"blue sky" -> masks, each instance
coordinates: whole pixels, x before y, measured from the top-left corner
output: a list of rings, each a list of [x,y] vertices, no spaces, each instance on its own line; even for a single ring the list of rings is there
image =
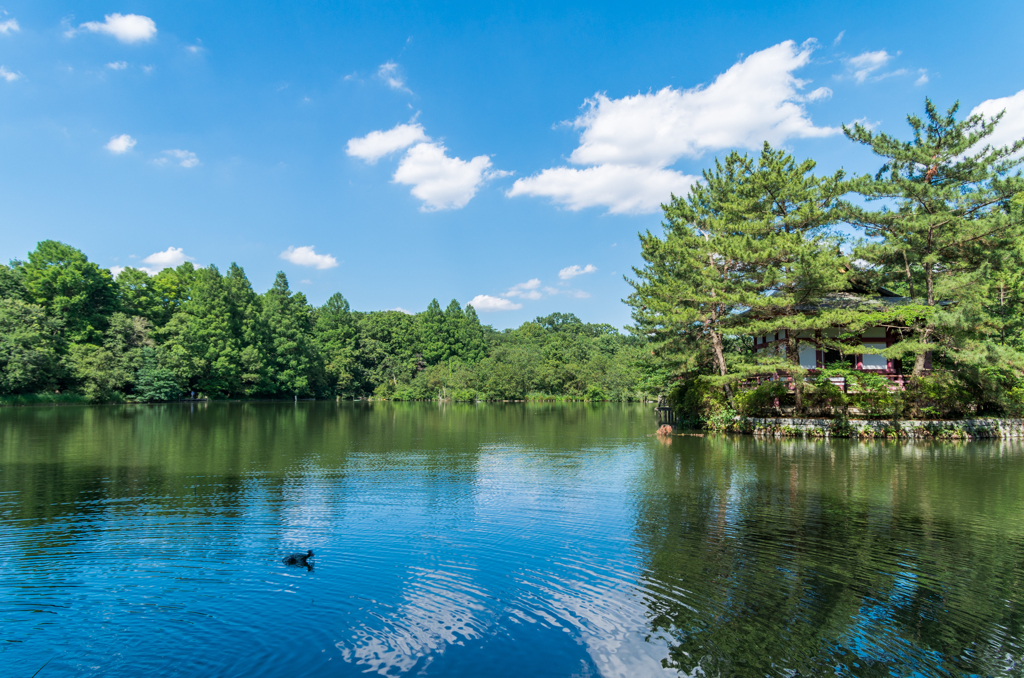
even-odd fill
[[[879,163],[835,132],[839,125],[857,120],[906,136],[905,114],[921,111],[925,95],[944,108],[959,98],[963,111],[1008,109],[1003,140],[1024,137],[1024,80],[1020,52],[1024,3],[864,3],[532,3],[356,3],[34,2],[3,3],[0,19],[0,196],[3,204],[0,259],[22,258],[40,239],[59,239],[80,248],[103,267],[146,266],[153,270],[188,257],[198,265],[240,263],[261,292],[279,269],[316,304],[340,290],[357,310],[424,309],[431,299],[475,301],[484,321],[502,329],[557,310],[621,327],[629,322],[623,274],[639,263],[637,231],[661,228],[657,206],[730,149],[757,149],[765,138],[818,161],[820,170],[875,171]]]

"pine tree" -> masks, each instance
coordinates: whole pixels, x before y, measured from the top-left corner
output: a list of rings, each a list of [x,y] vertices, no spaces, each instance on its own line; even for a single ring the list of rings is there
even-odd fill
[[[848,217],[874,241],[859,248],[858,256],[871,263],[879,279],[918,301],[921,307],[910,329],[916,341],[901,342],[904,350],[915,354],[913,375],[922,375],[927,351],[941,349],[945,339],[971,325],[997,332],[999,322],[988,314],[977,315],[988,292],[993,255],[1004,251],[1019,234],[1019,221],[1011,216],[1011,200],[1022,188],[1020,173],[1010,174],[1023,161],[1017,154],[1024,146],[1024,139],[1008,147],[996,148],[985,144],[1003,115],[988,119],[979,114],[957,121],[958,103],[942,115],[930,100],[925,100],[926,117],[908,116],[914,139],[906,142],[884,133],[877,133],[860,124],[843,130],[850,139],[867,146],[885,161],[875,177],[862,177],[855,182],[855,189],[869,201],[882,201],[893,204],[874,211],[850,206]],[[939,309],[943,301],[957,300],[954,309]]]
[[[664,239],[648,233],[641,235],[642,255],[647,264],[634,270],[638,280],[627,280],[635,289],[626,302],[633,307],[634,332],[651,340],[658,355],[671,356],[684,374],[716,373],[731,399],[727,376],[741,376],[744,366],[726,360],[726,341],[729,334],[750,335],[782,329],[802,329],[814,326],[815,319],[798,310],[812,301],[845,285],[837,243],[826,230],[837,218],[845,185],[843,171],[822,179],[811,174],[816,164],[809,159],[799,164],[790,156],[765,145],[757,163],[735,152],[704,173],[704,183],[693,186],[687,199],[676,197],[664,208],[666,218]],[[784,359],[762,359],[745,371],[762,371],[779,367],[800,374],[796,349],[790,346]]]

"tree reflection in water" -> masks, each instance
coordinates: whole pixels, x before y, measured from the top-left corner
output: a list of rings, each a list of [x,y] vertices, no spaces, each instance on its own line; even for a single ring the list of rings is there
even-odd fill
[[[674,439],[675,445],[658,449],[638,518],[638,536],[647,549],[645,585],[651,633],[667,640],[671,651],[664,664],[692,676],[813,676],[1022,675],[1022,609],[1018,590],[1024,570],[1024,517],[1017,512],[1024,489],[1022,445],[1018,442],[971,444],[904,444],[843,441],[778,441],[719,436],[702,439]]]

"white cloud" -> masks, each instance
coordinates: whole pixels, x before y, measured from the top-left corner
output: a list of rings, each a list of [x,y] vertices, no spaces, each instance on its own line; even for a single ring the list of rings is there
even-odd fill
[[[584,268],[578,265],[574,265],[564,268],[559,271],[559,278],[563,280],[568,280],[580,275],[593,273],[599,270],[591,264],[587,264]]]
[[[981,114],[987,117],[992,117],[1005,110],[1005,114],[996,127],[992,135],[983,142],[998,147],[1009,146],[1019,140],[1024,139],[1024,90],[1010,96],[987,100],[978,105],[971,111],[971,115]]]
[[[648,167],[607,164],[583,169],[559,167],[544,170],[536,175],[517,180],[507,194],[510,198],[523,195],[546,197],[572,211],[598,206],[606,207],[611,214],[633,214],[652,213],[659,210],[661,204],[669,202],[671,194],[685,195],[691,186],[699,178],[673,170]]]
[[[537,277],[526,282],[515,285],[500,296],[510,298],[519,297],[532,300],[540,299],[542,295],[538,289],[541,285],[541,281]]]
[[[128,64],[124,61],[118,61],[116,62],[111,62],[106,64],[106,67],[112,70],[123,70],[127,68]]]
[[[929,82],[929,77],[925,69],[921,69],[919,72],[920,74],[919,78],[914,82],[915,86],[921,86]]]
[[[363,137],[353,138],[348,141],[346,153],[351,156],[357,157],[371,164],[375,163],[384,156],[406,148],[416,143],[430,141],[421,124],[411,123],[409,124],[400,124],[387,131],[373,131]]]
[[[13,18],[0,22],[0,33],[7,35],[11,33],[20,31],[20,26],[16,19]]]
[[[164,154],[176,159],[181,167],[188,168],[192,168],[200,164],[200,163],[196,154],[187,150],[177,149],[172,149],[163,151]],[[160,159],[166,161],[166,159]]]
[[[204,51],[204,49],[201,45],[195,44],[197,45],[188,45],[184,47],[185,51],[189,52],[191,54],[196,55]]]
[[[573,121],[573,127],[582,129],[580,145],[569,158],[574,164],[593,165],[606,163],[667,167],[683,156],[700,157],[705,151],[739,147],[758,150],[765,140],[776,145],[790,138],[824,137],[840,133],[836,128],[814,126],[802,104],[799,92],[808,82],[795,77],[794,72],[808,63],[815,45],[809,41],[799,48],[793,41],[787,41],[751,55],[718,76],[712,84],[679,91],[668,86],[658,92],[612,99],[600,93],[587,102],[587,111]]]
[[[404,77],[399,72],[398,64],[390,61],[379,66],[377,73],[378,77],[384,80],[392,89],[409,93],[413,93],[406,86]]]
[[[142,66],[142,68],[143,72],[147,75],[151,74],[155,69],[155,66],[151,65],[145,65],[147,66]]]
[[[317,254],[312,246],[307,246],[297,247],[291,246],[279,255],[281,258],[299,266],[314,267],[320,270],[337,267],[339,265],[337,259],[329,254]]]
[[[150,40],[157,34],[156,23],[150,17],[132,14],[122,15],[118,13],[106,15],[104,22],[87,22],[80,25],[78,29],[96,33],[102,33],[110,35],[124,43],[132,43]],[[66,33],[69,37],[75,35],[73,30]]]
[[[407,315],[414,315],[414,313],[410,311],[399,306],[394,308],[390,309],[389,310],[403,313]]]
[[[819,87],[814,90],[800,99],[801,101],[812,102],[832,98],[833,92],[829,87]]]
[[[188,261],[194,261],[193,257],[184,254],[183,248],[168,247],[165,251],[153,253],[142,260],[143,266],[136,267],[146,272],[151,276],[166,268],[171,268],[176,267]],[[114,266],[110,268],[112,274],[116,277],[125,267]]]
[[[18,73],[9,71],[4,65],[0,65],[0,78],[2,78],[8,82],[12,82],[20,78],[22,74]]]
[[[478,295],[467,303],[473,306],[475,310],[482,312],[504,311],[517,310],[522,308],[522,304],[513,302],[508,299],[486,295]]]
[[[845,30],[841,30],[839,34],[836,37],[833,42],[833,46],[837,46],[842,40],[845,34]]]
[[[128,134],[124,134],[112,137],[104,147],[113,154],[123,154],[130,150],[136,145],[137,141]]]
[[[108,268],[109,272],[110,271],[112,276],[116,279],[119,275],[126,267],[120,266],[115,265]]]
[[[447,157],[445,146],[439,143],[424,143],[413,146],[403,158],[393,176],[394,182],[413,186],[411,194],[423,201],[422,212],[462,208],[472,199],[481,185],[488,180],[509,174],[502,171],[488,171],[492,164],[488,156],[480,155],[468,161],[455,157]]]
[[[583,169],[556,167],[516,181],[507,196],[521,195],[545,196],[573,211],[594,206],[605,206],[610,213],[633,214],[656,212],[673,194],[682,195],[697,178],[667,168],[684,156],[698,158],[708,151],[730,148],[759,149],[765,141],[778,145],[789,139],[826,137],[840,133],[838,128],[814,126],[804,104],[828,98],[833,92],[824,86],[805,95],[800,92],[809,82],[795,77],[794,72],[808,63],[816,45],[812,39],[799,46],[791,40],[755,53],[731,67],[708,85],[682,90],[666,87],[656,92],[614,99],[600,92],[585,102],[586,110],[571,123],[580,133],[580,142],[569,158],[572,164],[590,166]]]
[[[877,50],[879,51],[866,52],[847,59],[847,65],[853,73],[853,76],[857,83],[863,83],[877,71],[885,66],[885,65],[895,57],[884,50]]]

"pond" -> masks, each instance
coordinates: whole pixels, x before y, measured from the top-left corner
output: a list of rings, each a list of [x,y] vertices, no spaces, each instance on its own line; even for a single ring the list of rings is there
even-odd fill
[[[481,405],[299,402],[0,409],[0,661],[5,676],[162,676],[343,676],[367,674],[447,676],[900,676],[1023,675],[1024,664],[1024,442],[918,443],[759,439],[737,436],[656,438],[652,409],[633,405],[533,404]],[[282,555],[313,549],[312,568],[284,565]]]

